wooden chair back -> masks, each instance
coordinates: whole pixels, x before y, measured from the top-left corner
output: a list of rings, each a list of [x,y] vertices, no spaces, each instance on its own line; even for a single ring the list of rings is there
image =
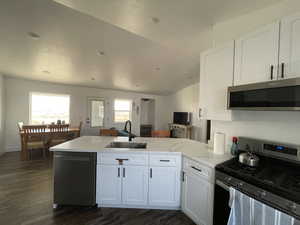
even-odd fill
[[[18,122],[17,125],[20,133],[23,129],[24,123],[22,122]]]
[[[59,133],[68,132],[69,130],[69,124],[62,124],[60,125],[49,125],[48,127],[50,131],[50,133],[54,133],[52,132]]]
[[[170,136],[170,131],[168,130],[156,130],[152,131],[152,137],[165,138],[169,138]]]
[[[79,127],[78,137],[82,136],[81,135],[81,131],[83,122],[81,121],[80,121],[79,125],[78,129]]]
[[[24,134],[31,133],[29,134],[34,133],[44,133],[46,130],[47,126],[45,125],[23,125],[22,128],[22,132],[23,130]]]
[[[23,131],[22,137],[23,135],[22,141],[25,146],[26,146],[28,142],[40,142],[40,141],[44,142],[45,140],[45,133],[47,126],[45,125],[24,125],[22,128],[22,133]]]
[[[100,136],[118,136],[118,131],[113,129],[100,129]]]

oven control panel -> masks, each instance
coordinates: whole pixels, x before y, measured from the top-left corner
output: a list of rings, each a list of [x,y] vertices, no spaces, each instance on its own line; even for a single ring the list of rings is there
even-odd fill
[[[278,143],[264,140],[260,140],[243,137],[239,137],[238,146],[239,150],[242,151],[252,152],[253,153],[260,154],[273,157],[278,158],[295,161],[300,163],[300,146],[296,145],[282,143]]]

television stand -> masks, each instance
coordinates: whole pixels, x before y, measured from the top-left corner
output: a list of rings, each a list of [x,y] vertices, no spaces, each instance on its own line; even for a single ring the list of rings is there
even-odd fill
[[[177,138],[184,138],[191,139],[192,130],[192,126],[190,125],[184,125],[180,124],[168,123],[170,132],[171,130],[172,136],[172,137]]]

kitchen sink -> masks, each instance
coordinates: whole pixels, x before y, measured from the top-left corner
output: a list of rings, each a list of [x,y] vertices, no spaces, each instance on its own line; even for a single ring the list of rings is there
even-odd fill
[[[147,145],[147,143],[143,143],[129,142],[112,142],[105,147],[107,148],[124,148],[141,149],[145,149]]]

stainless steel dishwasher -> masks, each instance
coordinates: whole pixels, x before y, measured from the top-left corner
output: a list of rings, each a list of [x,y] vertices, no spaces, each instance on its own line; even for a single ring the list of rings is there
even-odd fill
[[[54,201],[53,208],[55,208],[59,205],[93,206],[96,205],[96,153],[68,152],[54,152]]]

